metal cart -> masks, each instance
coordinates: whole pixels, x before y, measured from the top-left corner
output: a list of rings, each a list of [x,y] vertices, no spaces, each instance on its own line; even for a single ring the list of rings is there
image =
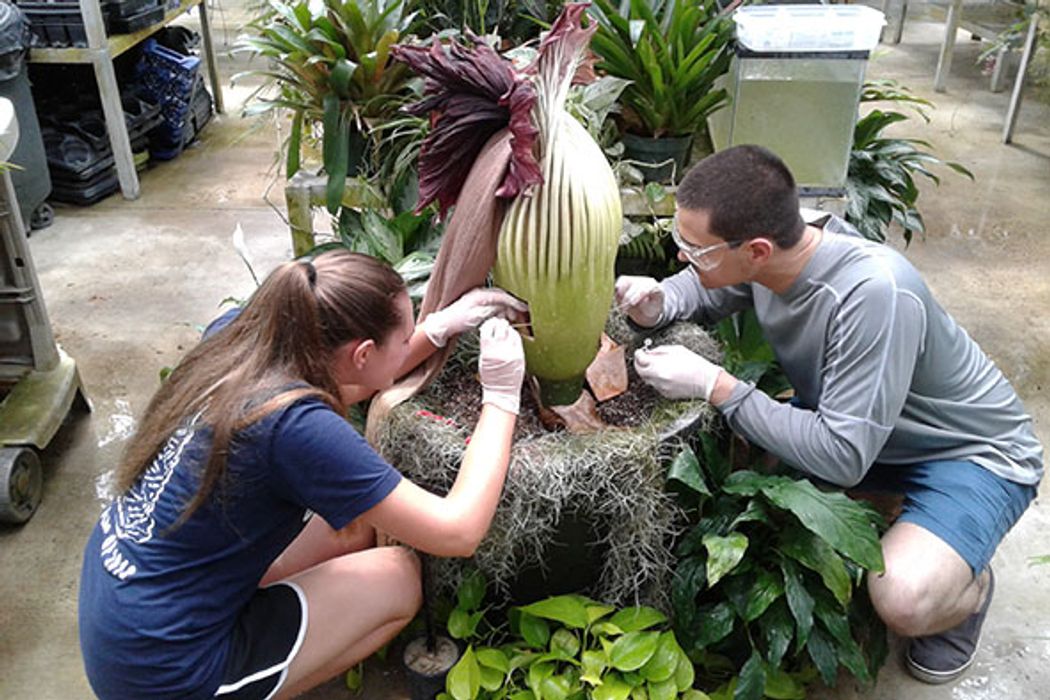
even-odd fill
[[[42,469],[37,451],[44,449],[54,436],[77,398],[88,411],[90,407],[74,361],[56,345],[40,290],[16,196],[9,173],[5,167],[0,174],[0,398],[0,522],[19,524],[27,521],[35,512],[43,493]],[[0,97],[0,162],[7,163],[18,140],[18,124],[12,102]]]

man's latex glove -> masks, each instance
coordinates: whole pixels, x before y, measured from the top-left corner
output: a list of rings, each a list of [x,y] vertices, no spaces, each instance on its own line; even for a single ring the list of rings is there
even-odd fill
[[[525,371],[525,361],[521,337],[504,318],[493,318],[484,322],[480,329],[480,344],[479,371],[483,392],[482,403],[488,403],[515,414],[519,413],[521,388]]]
[[[663,314],[664,292],[659,282],[653,278],[641,276],[619,276],[615,283],[615,300],[618,307],[622,310],[637,324],[644,327],[655,326]]]
[[[477,327],[485,320],[495,316],[513,320],[524,320],[528,309],[527,304],[499,288],[486,288],[478,287],[467,292],[449,306],[431,313],[424,318],[420,325],[431,342],[438,347],[444,347],[450,338],[463,332]]]
[[[634,355],[634,366],[639,376],[665,397],[673,399],[703,398],[709,401],[722,368],[680,345],[669,345],[647,349],[643,348],[636,351]]]

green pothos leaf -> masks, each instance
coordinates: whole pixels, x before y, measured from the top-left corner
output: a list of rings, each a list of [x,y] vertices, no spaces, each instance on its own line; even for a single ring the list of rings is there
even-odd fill
[[[724,576],[735,568],[743,558],[748,546],[748,538],[741,533],[735,532],[724,537],[710,534],[703,537],[703,543],[708,552],[707,569],[707,576],[708,586],[712,587]]]

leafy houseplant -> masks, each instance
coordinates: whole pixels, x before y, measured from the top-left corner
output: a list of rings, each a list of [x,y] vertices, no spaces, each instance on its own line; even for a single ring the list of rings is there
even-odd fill
[[[599,26],[591,45],[600,59],[596,67],[610,75],[632,81],[623,94],[622,125],[629,154],[633,141],[630,135],[648,138],[677,138],[680,145],[678,168],[683,169],[692,135],[704,126],[707,115],[719,107],[727,97],[725,91],[713,88],[715,80],[727,71],[731,57],[727,45],[732,33],[732,24],[713,0],[692,3],[679,0],[626,0],[617,7],[611,0],[595,0],[589,12]]]
[[[891,125],[907,121],[910,117],[902,112],[874,109],[856,122],[848,170],[846,220],[857,228],[866,238],[881,242],[886,240],[887,229],[894,224],[901,227],[906,244],[910,242],[914,234],[925,235],[925,224],[916,204],[920,192],[915,181],[915,175],[921,175],[939,185],[940,178],[928,168],[943,165],[973,180],[973,174],[961,164],[942,160],[923,149],[933,149],[927,141],[911,138],[888,138],[882,132]],[[888,102],[909,105],[924,121],[930,122],[923,108],[934,107],[929,101],[915,96],[894,81],[866,81],[861,96],[861,102]]]
[[[390,47],[413,30],[417,16],[410,11],[412,0],[324,0],[319,12],[304,0],[294,4],[285,0],[272,0],[269,10],[249,25],[249,33],[238,40],[237,49],[267,58],[270,66],[237,75],[260,75],[268,80],[262,89],[276,85],[276,95],[259,99],[252,111],[260,112],[279,107],[292,111],[292,124],[286,147],[286,175],[289,179],[299,170],[303,143],[320,127],[322,131],[323,164],[328,176],[326,205],[333,215],[339,210],[347,176],[359,166],[353,160],[370,157],[376,145],[369,138],[370,124],[390,118],[413,94],[411,70],[390,59]]]
[[[730,453],[710,435],[700,438],[702,461],[687,447],[672,462],[668,477],[693,511],[696,522],[677,545],[678,564],[672,593],[676,632],[685,650],[699,665],[701,687],[722,686],[715,696],[745,700],[804,697],[804,685],[818,673],[827,685],[833,685],[840,664],[861,681],[872,682],[886,655],[885,629],[875,615],[861,587],[864,571],[883,569],[879,535],[881,518],[872,508],[839,494],[820,491],[808,481],[747,470],[733,471]]]
[[[446,692],[438,695],[438,700],[481,700],[504,698],[515,700],[559,699],[564,700],[608,700],[644,697],[651,699],[707,700],[707,695],[693,689],[694,667],[669,628],[666,615],[647,606],[616,609],[577,595],[555,596],[509,611],[509,632],[504,628],[478,633],[481,617],[478,578],[469,576],[460,587],[457,605],[448,619],[450,635],[471,643],[446,678]]]
[[[480,35],[493,34],[499,37],[505,44],[518,45],[536,37],[543,25],[548,23],[556,17],[563,3],[557,0],[473,0],[466,2],[455,0],[420,0],[420,11],[429,29],[435,33],[446,30],[471,31]]]

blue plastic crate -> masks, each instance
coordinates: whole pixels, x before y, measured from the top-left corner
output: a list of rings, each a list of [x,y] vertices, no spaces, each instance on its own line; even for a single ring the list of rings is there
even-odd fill
[[[161,106],[161,112],[166,122],[174,128],[181,128],[192,105],[193,91],[200,64],[199,57],[184,56],[161,45],[152,38],[144,42],[142,58],[138,67],[138,76],[147,97]]]

